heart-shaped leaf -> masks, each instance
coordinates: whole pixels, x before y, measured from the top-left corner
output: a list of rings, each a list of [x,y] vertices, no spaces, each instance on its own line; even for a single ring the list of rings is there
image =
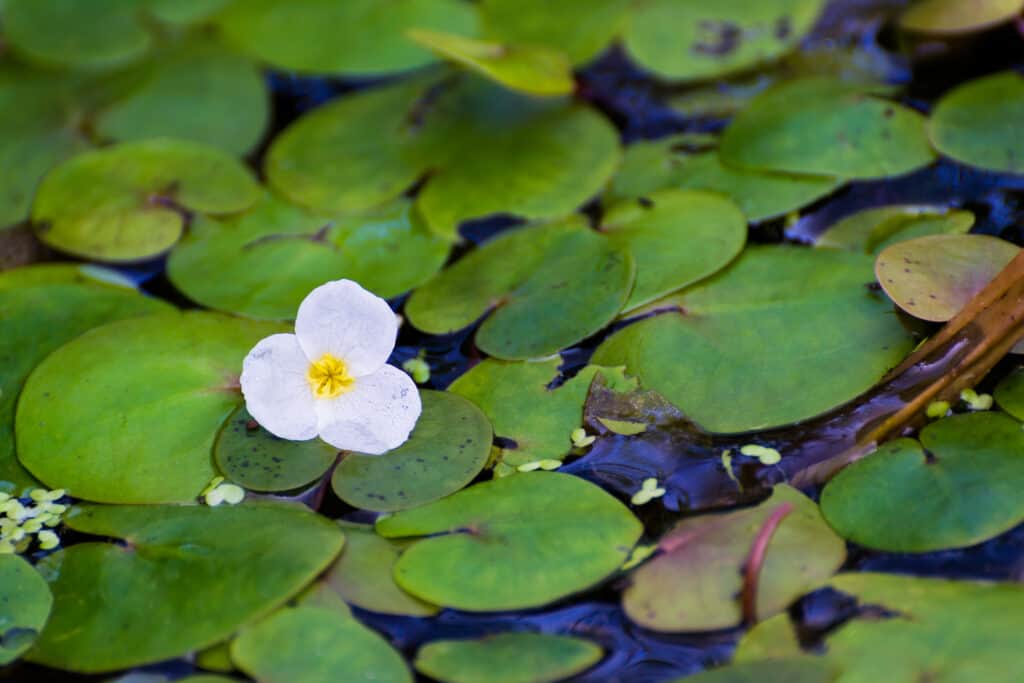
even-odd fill
[[[427,602],[469,611],[496,611],[540,606],[589,587],[607,577],[625,560],[642,531],[642,526],[623,504],[596,486],[576,477],[555,473],[533,472],[477,484],[442,500],[378,520],[376,528],[381,535],[391,538],[429,536],[409,547],[395,565],[395,578],[402,588]]]
[[[213,508],[194,506],[82,506],[67,518],[66,525],[79,532],[125,540],[123,545],[101,542],[82,542],[46,558],[42,567],[54,593],[54,611],[29,658],[48,666],[83,673],[105,672],[168,659],[223,640],[241,626],[274,610],[326,568],[342,547],[343,537],[335,524],[300,507],[277,504],[248,504]]]
[[[0,665],[6,665],[15,660],[34,643],[48,618],[53,600],[48,584],[30,563],[15,555],[1,555],[0,560]]]
[[[601,658],[602,652],[600,647],[588,641],[573,637],[523,632],[519,633],[504,633],[473,640],[441,640],[428,643],[417,652],[415,666],[417,670],[434,679],[448,683],[473,683],[486,680],[490,683],[549,683],[567,678],[587,669]]]
[[[951,417],[927,426],[920,434],[920,442],[905,438],[885,444],[872,455],[844,469],[829,483],[822,495],[822,510],[831,525],[844,537],[871,548],[900,552],[920,552],[972,545],[987,540],[1024,521],[1024,493],[1017,484],[1024,478],[1024,432],[1018,422],[1000,414],[978,413]]]

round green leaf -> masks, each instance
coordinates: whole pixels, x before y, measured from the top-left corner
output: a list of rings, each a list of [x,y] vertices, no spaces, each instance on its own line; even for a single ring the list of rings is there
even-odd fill
[[[347,603],[377,613],[407,616],[431,616],[440,611],[437,607],[417,599],[399,588],[393,577],[393,569],[402,549],[409,544],[380,537],[371,528],[347,524],[342,527],[346,536],[346,545],[342,554],[324,577],[325,583]]]
[[[453,240],[460,222],[506,212],[532,220],[564,217],[597,193],[613,172],[619,159],[618,134],[605,118],[587,106],[557,98],[529,98],[468,75],[437,82],[437,78],[418,78],[344,97],[303,116],[276,139],[268,154],[265,169],[270,184],[297,203],[328,213],[363,211],[397,197],[430,171],[416,203],[432,231]]]
[[[622,202],[611,207],[603,217],[601,230],[616,247],[632,254],[636,264],[636,281],[624,310],[628,311],[702,279],[724,268],[743,248],[747,235],[747,221],[737,205],[726,197],[717,193],[669,189],[652,193],[639,200]]]
[[[351,279],[384,298],[396,297],[427,280],[442,267],[450,250],[450,242],[429,232],[409,200],[400,200],[368,214],[331,218],[319,216],[267,194],[258,205],[238,216],[222,220],[198,218],[193,221],[187,234],[172,251],[167,264],[168,278],[188,297],[206,306],[259,319],[292,320],[303,298],[321,283],[342,278]]]
[[[707,147],[715,144],[714,138],[702,135],[682,134],[658,140],[637,142],[626,148],[623,163],[608,190],[606,198],[638,198],[660,189],[671,187],[707,190],[723,193],[733,199],[750,221],[755,223],[778,217],[799,209],[834,191],[842,182],[836,179],[752,170],[728,166],[722,162],[717,151]]]
[[[216,18],[225,39],[244,52],[281,70],[318,74],[362,76],[382,75],[421,67],[434,61],[432,54],[406,38],[405,31],[411,28],[431,29],[465,35],[475,33],[476,16],[473,7],[460,0],[392,0],[383,4],[375,0],[288,0],[246,0],[232,4]]]
[[[260,189],[250,172],[236,160],[216,149],[195,143],[165,139],[120,144],[83,154],[60,165],[43,180],[32,206],[32,218],[40,239],[52,247],[83,257],[111,261],[132,261],[156,256],[176,243],[183,230],[186,211],[205,213],[231,213],[244,210],[258,201]]]
[[[408,441],[401,446],[381,456],[346,454],[334,473],[332,483],[335,493],[344,501],[355,507],[376,511],[391,511],[411,508],[431,502],[459,490],[471,482],[487,463],[492,441],[491,426],[486,417],[474,404],[458,395],[444,392],[422,391],[423,411]]]
[[[49,616],[53,600],[48,585],[32,565],[17,555],[1,555],[0,560],[0,665],[6,665],[18,658],[37,638]]]
[[[900,27],[906,30],[920,33],[944,35],[953,35],[984,30],[1009,21],[1024,12],[1024,0],[974,0],[968,3],[961,0],[918,0],[901,14],[899,21]]]
[[[265,620],[243,630],[232,644],[232,657],[241,669],[258,680],[268,682],[337,683],[341,681],[373,681],[381,683],[411,683],[412,677],[401,655],[381,637],[354,619],[323,608],[303,607],[283,609]]]
[[[737,432],[783,425],[809,418],[848,401],[869,388],[908,353],[914,344],[884,296],[866,287],[873,281],[870,257],[861,254],[786,246],[749,246],[731,266],[705,281],[649,306],[668,311],[628,326],[607,339],[597,350],[592,361],[605,366],[625,365],[628,373],[638,376],[644,387],[659,392],[705,429],[715,432]]]
[[[885,680],[895,683],[916,683],[930,679],[954,682],[1015,683],[1024,664],[1024,654],[1020,646],[1019,616],[1024,608],[1024,592],[1019,583],[985,583],[866,573],[842,574],[831,582],[831,587],[854,597],[859,605],[873,607],[827,635],[826,662],[842,673],[841,680],[856,683]]]
[[[105,672],[173,658],[224,640],[241,626],[272,611],[296,593],[329,565],[342,547],[343,537],[333,523],[298,506],[265,503],[215,507],[187,506],[82,506],[65,521],[75,531],[125,540],[125,546],[104,542],[82,542],[48,557],[42,567],[54,593],[54,610],[29,659],[47,666],[84,673]]]
[[[152,40],[142,23],[137,0],[91,0],[87,3],[76,0],[5,0],[2,15],[5,37],[16,51],[30,59],[51,66],[100,68],[116,66],[139,58],[149,50]]]
[[[32,198],[39,182],[47,171],[62,161],[91,146],[80,128],[80,121],[76,111],[77,80],[67,75],[36,71],[21,67],[0,68],[0,229],[19,223],[28,217]]]
[[[430,536],[412,545],[399,559],[394,569],[397,584],[417,597],[439,605],[470,611],[497,611],[540,606],[589,587],[607,577],[625,560],[642,531],[642,525],[620,502],[593,484],[567,474],[533,472],[478,484],[439,501],[378,520],[377,531],[386,537]]]
[[[908,438],[887,443],[870,456],[851,465],[836,476],[822,493],[822,510],[831,525],[844,537],[867,547],[898,552],[921,552],[972,545],[993,537],[1024,521],[1024,493],[1018,484],[1024,477],[1024,433],[1016,420],[994,413],[979,413],[954,416],[929,425],[920,434],[920,443]]]
[[[788,485],[778,485],[768,500],[755,507],[725,514],[702,515],[684,520],[658,543],[664,551],[634,572],[622,598],[624,610],[631,620],[643,627],[666,632],[704,631],[735,627],[742,619],[739,597],[744,581],[743,570],[755,538],[770,516],[783,505],[792,505],[792,512],[782,520],[772,537],[759,577],[757,596],[757,616],[764,619],[784,610],[800,596],[819,585],[839,569],[846,557],[845,544],[823,520],[815,503]]]
[[[556,3],[545,0],[482,0],[479,4],[483,28],[486,35],[510,43],[525,45],[540,45],[560,50],[568,54],[573,64],[579,65],[590,61],[609,45],[622,28],[628,17],[627,9],[632,0],[562,0]]]
[[[559,358],[538,361],[513,363],[492,359],[482,361],[456,380],[449,388],[450,392],[464,396],[480,407],[491,423],[497,436],[502,437],[503,445],[498,449],[495,471],[499,476],[512,473],[520,465],[547,459],[562,460],[571,448],[571,432],[583,424],[583,406],[595,374],[603,369],[594,366],[587,366],[571,379],[554,389],[548,388],[558,375]],[[604,374],[615,374],[610,370],[604,369]]]
[[[433,335],[447,333],[466,327],[485,314],[489,314],[476,334],[476,346],[489,354],[502,359],[524,359],[547,356],[580,341],[601,329],[619,313],[628,297],[635,276],[631,254],[615,247],[612,241],[587,227],[581,216],[559,222],[516,229],[499,236],[454,264],[414,292],[404,310],[412,325]]]
[[[209,313],[189,312],[152,316],[112,323],[88,332],[48,356],[29,377],[19,402],[16,425],[18,455],[23,465],[51,488],[67,488],[76,498],[111,503],[191,502],[216,474],[211,455],[217,431],[242,400],[236,382],[245,354],[263,337],[281,330],[276,326],[239,320]]]
[[[891,245],[878,255],[875,268],[878,281],[894,303],[909,314],[921,319],[940,322],[950,320],[987,285],[1019,253],[1019,248],[1009,242],[987,235],[952,235],[927,236]]]
[[[570,677],[587,669],[602,658],[602,648],[586,640],[574,637],[522,632],[500,634],[474,640],[444,640],[428,643],[418,651],[414,664],[417,670],[432,678],[445,683],[476,683],[483,680],[492,683],[548,683]]]
[[[69,265],[33,266],[0,273],[0,490],[18,493],[38,483],[15,459],[14,427],[16,402],[26,379],[34,367],[55,349],[89,329],[116,320],[167,311],[171,308],[158,300],[139,295],[134,289],[110,285],[91,276],[89,268]]]
[[[338,450],[318,439],[306,441],[290,441],[273,436],[254,421],[244,406],[240,406],[228,419],[217,438],[213,451],[218,469],[232,482],[254,491],[286,491],[306,485],[323,475],[337,458]]]
[[[1024,420],[1024,369],[1018,368],[1000,381],[994,392],[994,398],[1002,409],[1019,420]]]
[[[554,96],[571,94],[575,87],[570,62],[563,53],[543,46],[506,44],[467,38],[460,36],[413,28],[407,33],[413,40],[443,57],[468,68],[499,84],[517,91],[540,96]]]
[[[228,4],[232,0],[145,0],[150,13],[162,22],[174,25],[185,25],[194,23],[208,18]]]
[[[881,251],[892,244],[928,235],[968,233],[976,218],[970,211],[950,209],[946,207],[921,205],[891,205],[862,210],[845,217],[829,227],[815,242],[817,246],[843,249],[877,255]]]
[[[932,143],[940,153],[959,162],[991,171],[1018,174],[1024,173],[1024,77],[1012,70],[977,79],[956,88],[944,96],[935,107],[929,122],[928,130]]]
[[[710,78],[742,70],[775,58],[793,49],[810,29],[825,5],[824,0],[719,0],[713,3],[670,0],[651,0],[635,5],[624,35],[625,46],[630,55],[642,66],[665,78],[677,80],[689,80]]]
[[[904,174],[931,163],[934,157],[925,129],[925,118],[909,108],[873,96],[858,86],[823,78],[806,78],[778,84],[761,94],[733,120],[723,135],[720,152],[725,163],[756,169],[832,176],[853,179],[877,178]]]
[[[732,664],[725,667],[702,672],[684,679],[676,679],[671,683],[832,683],[836,680],[834,671],[825,663],[809,659],[772,659]]]
[[[95,132],[100,137],[116,141],[137,140],[155,137],[169,137],[211,145],[231,154],[240,156],[250,151],[261,139],[269,121],[269,97],[261,71],[246,59],[226,52],[221,48],[201,43],[191,43],[167,54],[160,54],[151,62],[135,70],[130,76],[138,82],[125,96],[102,110],[95,120]]]

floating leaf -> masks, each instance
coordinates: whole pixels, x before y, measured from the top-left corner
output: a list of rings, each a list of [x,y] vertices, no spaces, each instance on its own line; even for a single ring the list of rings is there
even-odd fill
[[[871,258],[859,254],[784,246],[749,246],[736,262],[710,279],[650,305],[649,310],[664,308],[668,311],[628,326],[602,342],[592,362],[610,366],[624,365],[647,388],[661,393],[703,428],[715,432],[737,432],[787,424],[817,415],[864,392],[911,350],[912,342],[886,299],[865,287],[872,281]],[[828,377],[827,382],[810,379]]]
[[[288,441],[272,435],[254,421],[244,406],[240,406],[228,419],[217,438],[213,452],[219,470],[231,481],[253,491],[286,491],[306,485],[323,475],[337,458],[337,449],[318,439],[306,441]]]
[[[540,96],[570,95],[575,87],[570,63],[567,57],[559,51],[540,46],[508,44],[477,40],[460,36],[413,28],[407,33],[414,41],[444,57],[479,73],[499,84],[517,91]]]
[[[408,441],[401,446],[381,456],[346,454],[333,475],[332,484],[335,494],[354,507],[377,511],[391,511],[411,508],[431,502],[457,491],[470,483],[486,464],[490,453],[492,438],[491,426],[486,417],[474,404],[458,395],[444,392],[422,391],[423,411]]]
[[[822,496],[822,510],[831,525],[844,537],[866,547],[899,552],[920,552],[973,545],[993,537],[1024,521],[1024,494],[1018,485],[1024,476],[1024,433],[1016,420],[994,413],[978,413],[954,416],[928,425],[920,432],[920,442],[906,438],[887,443],[870,456],[841,471],[826,488]]]
[[[346,602],[362,609],[384,614],[411,616],[431,616],[440,611],[437,607],[417,599],[399,588],[393,577],[393,568],[406,544],[379,536],[369,527],[346,524],[342,526],[346,537],[346,545],[342,554],[324,577],[324,582]]]
[[[45,173],[60,162],[91,146],[81,129],[75,101],[79,84],[73,77],[19,67],[0,68],[0,230],[28,218],[32,196]]]
[[[88,332],[49,355],[28,378],[19,403],[16,425],[18,458],[33,474],[52,488],[67,488],[76,498],[113,503],[192,502],[215,475],[211,453],[218,429],[242,401],[236,383],[244,356],[258,340],[280,329],[276,326],[244,321],[201,311],[158,315],[112,323]]]
[[[172,251],[167,264],[168,277],[184,293],[197,302],[216,309],[261,319],[292,320],[304,296],[324,282],[342,278],[353,279],[385,299],[397,296],[428,280],[445,263],[451,243],[429,232],[408,200],[400,200],[368,214],[331,218],[316,215],[267,194],[254,208],[238,216],[222,220],[194,218],[188,233]]]
[[[931,163],[935,157],[926,135],[924,117],[911,109],[876,97],[862,87],[824,78],[807,78],[782,83],[762,93],[732,121],[721,139],[720,153],[725,163],[754,169],[861,179],[876,178],[904,174]]]
[[[77,0],[5,0],[2,17],[6,39],[16,51],[32,60],[51,66],[99,68],[116,66],[139,58],[149,50],[152,40],[141,19],[138,0],[94,0],[84,3]]]
[[[746,241],[747,229],[745,216],[731,200],[716,193],[668,189],[649,194],[641,200],[621,202],[611,207],[604,216],[600,229],[615,246],[632,254],[636,264],[636,281],[624,310],[630,310],[702,279],[724,268],[742,249]]]
[[[185,25],[195,23],[208,18],[228,4],[232,0],[146,0],[149,12],[161,21],[174,25]]]
[[[667,187],[716,191],[729,196],[738,204],[750,222],[759,222],[780,216],[799,209],[834,191],[842,183],[837,179],[744,169],[728,166],[722,162],[717,151],[707,147],[715,144],[713,137],[701,135],[683,134],[658,140],[637,142],[626,148],[623,163],[606,194],[606,198],[637,198]]]
[[[111,321],[170,310],[169,306],[158,300],[141,296],[133,289],[110,285],[90,276],[86,268],[68,264],[53,266],[34,266],[3,272],[0,276],[0,490],[20,492],[35,485],[36,481],[15,459],[14,425],[16,401],[31,370],[51,352],[87,330]]]
[[[483,680],[492,683],[547,683],[564,679],[586,670],[602,657],[601,647],[586,640],[574,637],[521,632],[499,634],[475,640],[444,640],[428,643],[418,651],[414,665],[417,670],[432,678],[445,683],[476,683]]]
[[[1024,606],[1024,591],[1017,583],[985,583],[869,573],[842,574],[831,581],[830,587],[855,597],[860,614],[837,628],[828,630],[823,648],[826,654],[820,658],[804,654],[804,660],[825,662],[844,682],[861,683],[884,680],[896,683],[916,683],[927,680],[1014,683],[1024,660],[1019,643],[1019,615]],[[770,621],[758,626],[742,640],[736,656],[745,658],[745,643],[766,626],[776,627]],[[766,659],[750,663],[766,664]]]
[[[327,213],[364,211],[398,196],[431,171],[416,202],[432,231],[453,240],[460,222],[499,213],[515,214],[531,220],[566,216],[598,192],[612,174],[619,159],[617,133],[607,120],[590,108],[558,98],[528,98],[464,74],[451,80],[415,79],[343,97],[300,118],[274,141],[264,166],[271,185],[296,202]]]
[[[825,663],[812,659],[772,659],[761,661],[745,662],[703,672],[681,679],[677,679],[671,683],[832,683],[836,680],[834,672]]]
[[[481,350],[499,358],[516,360],[548,356],[597,332],[614,318],[625,304],[634,280],[633,258],[608,239],[587,227],[583,218],[578,216],[559,222],[516,229],[499,236],[454,264],[414,292],[404,310],[412,325],[431,334],[449,333],[468,326],[483,315],[490,313],[476,334],[475,343]]]
[[[642,525],[619,501],[592,484],[572,476],[546,472],[535,472],[480,483],[434,503],[377,520],[377,532],[386,537],[430,536],[406,549],[395,567],[395,579],[404,590],[435,604],[470,611],[496,611],[540,606],[591,586],[611,574],[625,560],[642,531]]]
[[[651,0],[634,6],[624,34],[625,49],[642,66],[665,78],[676,80],[692,80],[710,78],[736,72],[775,58],[793,49],[810,29],[824,7],[824,0],[721,0],[712,4],[671,0]]]
[[[609,45],[625,24],[630,0],[562,0],[554,4],[548,0],[481,0],[480,9],[483,28],[486,35],[515,44],[540,45],[561,50],[568,54],[573,64],[579,65],[590,61]]]
[[[1024,420],[1024,369],[1017,368],[1000,382],[995,389],[994,398],[1002,409],[1019,420]]]
[[[958,34],[981,31],[1010,21],[1024,11],[1024,0],[975,0],[967,4],[961,0],[918,0],[900,15],[899,24],[905,30],[921,33],[954,36]]]
[[[48,618],[53,600],[48,585],[32,565],[17,555],[0,555],[0,665],[5,665],[15,660],[33,644]]]
[[[816,505],[795,489],[779,484],[768,500],[756,507],[735,512],[688,518],[678,525],[658,543],[663,552],[633,572],[631,585],[623,593],[623,607],[631,620],[644,627],[666,632],[703,631],[735,627],[742,619],[739,596],[744,582],[743,570],[756,537],[770,516],[785,504],[794,508],[780,523],[770,541],[758,582],[756,614],[761,619],[782,611],[797,598],[825,580],[840,568],[846,557],[845,545],[823,520]]]
[[[245,210],[259,199],[259,188],[249,171],[236,160],[213,148],[195,143],[165,139],[120,144],[80,155],[55,168],[43,181],[33,203],[32,216],[39,238],[52,247],[83,257],[111,261],[130,261],[153,257],[173,246],[182,234],[186,211],[205,213],[231,213]]]
[[[816,241],[817,246],[843,249],[871,254],[877,254],[891,244],[929,235],[942,234],[966,234],[974,224],[975,218],[971,211],[955,210],[938,206],[916,205],[889,205],[862,210],[845,217],[829,227]]]
[[[45,559],[41,566],[53,589],[55,608],[29,659],[48,666],[83,673],[111,671],[176,657],[223,640],[241,626],[264,615],[287,600],[328,566],[341,548],[344,538],[333,523],[298,506],[250,504],[235,506],[82,506],[65,521],[75,531],[125,540],[126,546],[97,541],[77,544]]]
[[[1009,242],[988,235],[934,235],[897,243],[887,248],[878,255],[875,268],[878,281],[894,303],[909,314],[921,319],[940,322],[951,319],[1001,271],[1019,253],[1019,248]]]
[[[242,155],[250,151],[261,139],[269,121],[269,97],[262,74],[256,66],[247,60],[210,44],[190,43],[166,54],[157,54],[151,62],[139,67],[129,76],[138,82],[126,95],[101,111],[95,120],[95,132],[99,137],[118,141],[137,140],[155,137],[168,137],[197,142],[217,147],[231,154]]]
[[[935,107],[930,118],[928,131],[933,144],[940,153],[962,163],[995,172],[1020,174],[1024,172],[1024,77],[1013,71],[995,74],[967,82],[946,94]]]
[[[588,365],[574,377],[557,388],[548,388],[558,375],[559,358],[540,361],[512,363],[492,359],[484,360],[456,380],[448,389],[453,393],[466,397],[480,407],[493,425],[495,434],[503,440],[495,470],[498,475],[510,474],[520,465],[548,459],[561,460],[571,448],[570,434],[583,423],[583,405],[595,373],[612,371]]]
[[[396,0],[383,5],[376,0],[288,0],[246,0],[232,4],[216,18],[226,40],[244,52],[281,70],[344,76],[373,76],[414,69],[435,61],[431,53],[406,38],[405,31],[411,28],[423,28],[465,35],[474,33],[476,20],[473,8],[460,0]]]
[[[260,681],[301,681],[305,683],[336,683],[340,681],[378,681],[382,683],[412,683],[412,677],[401,655],[381,637],[352,618],[327,609],[314,607],[285,608],[266,619],[243,630],[232,643],[232,657],[242,670]]]

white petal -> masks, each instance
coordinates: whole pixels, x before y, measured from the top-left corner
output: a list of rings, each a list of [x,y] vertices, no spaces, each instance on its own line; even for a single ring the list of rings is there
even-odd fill
[[[320,420],[319,431],[322,439],[338,449],[373,455],[380,455],[399,446],[407,440],[421,412],[421,402],[417,386],[405,372],[386,364],[375,373],[356,379],[352,390],[333,399],[316,401]]]
[[[395,344],[398,328],[397,318],[385,300],[369,292],[351,280],[338,280],[316,287],[303,301],[298,310],[295,328],[300,343],[308,358],[315,360],[328,353],[343,361],[350,375],[356,377],[370,374],[381,368],[387,361]]]
[[[299,344],[295,334],[275,334],[262,340],[249,352],[244,361],[240,382],[247,409],[254,419],[268,431],[281,438],[292,440],[307,440],[317,436],[317,416],[314,397],[307,376],[310,363]]]

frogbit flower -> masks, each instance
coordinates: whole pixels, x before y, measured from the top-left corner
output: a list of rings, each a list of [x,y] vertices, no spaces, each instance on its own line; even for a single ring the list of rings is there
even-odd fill
[[[293,334],[275,334],[260,341],[245,358],[240,382],[248,413],[268,431],[283,439],[300,441],[319,437],[338,449],[378,456],[406,442],[422,410],[419,394],[413,380],[404,372],[386,363],[397,338],[398,322],[388,303],[350,280],[337,280],[315,288],[300,304]]]

